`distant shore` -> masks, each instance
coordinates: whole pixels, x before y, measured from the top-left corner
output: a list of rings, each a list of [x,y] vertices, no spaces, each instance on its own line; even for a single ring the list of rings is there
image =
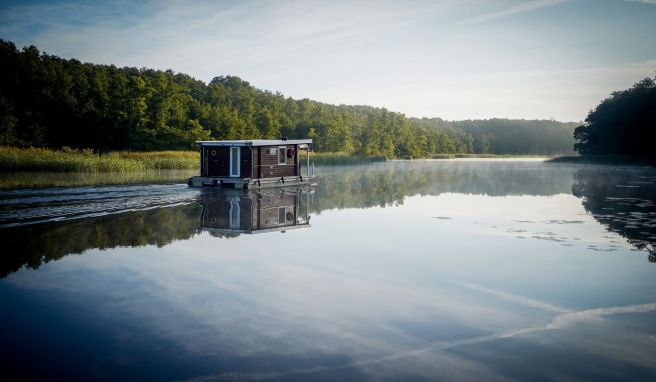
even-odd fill
[[[528,155],[506,154],[484,154],[462,153],[454,153],[434,154],[430,157],[408,158],[388,158],[377,156],[370,157],[354,155],[345,153],[319,152],[311,152],[311,159],[315,164],[326,165],[342,165],[389,161],[402,160],[439,160],[462,159],[516,159],[535,158],[542,159],[551,157],[544,155]]]
[[[656,157],[642,157],[619,155],[587,155],[585,156],[561,156],[548,159],[547,162],[552,163],[567,163],[590,164],[617,165],[633,165],[656,166]]]
[[[6,172],[59,172],[66,173],[78,172],[101,173],[130,173],[163,170],[194,170],[199,168],[199,152],[190,150],[182,151],[150,151],[146,152],[132,151],[120,151],[98,152],[91,149],[85,149],[81,150],[68,148],[57,149],[35,148],[21,148],[6,146],[0,146],[0,170]],[[488,159],[509,158],[545,158],[541,155],[484,154],[454,153],[437,154],[424,158],[387,158],[380,156],[371,156],[357,155],[340,152],[311,152],[311,161],[317,165],[341,165],[360,164],[393,160],[406,160],[482,158]],[[301,163],[305,164],[305,157],[301,154]]]

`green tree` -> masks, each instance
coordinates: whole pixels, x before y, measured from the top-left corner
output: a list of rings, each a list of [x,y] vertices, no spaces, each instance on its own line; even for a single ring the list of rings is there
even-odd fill
[[[121,149],[177,149],[193,147],[195,139],[247,139],[288,137],[292,138],[311,138],[315,140],[314,151],[337,151],[375,156],[419,158],[441,153],[478,152],[530,154],[534,153],[547,154],[571,150],[573,126],[553,121],[494,120],[449,122],[439,119],[411,119],[402,114],[368,106],[332,105],[306,99],[298,100],[257,88],[236,76],[217,76],[208,84],[181,73],[141,68],[120,68],[110,65],[97,65],[67,60],[41,53],[33,46],[19,50],[10,42],[0,40],[0,145],[94,148],[100,150]]]
[[[656,123],[656,77],[652,78],[646,78],[636,83],[629,89],[614,92],[589,113],[583,125],[578,126],[573,134],[577,142],[574,149],[583,155],[615,154],[641,156],[655,156],[653,145],[656,138],[656,133],[654,127]]]

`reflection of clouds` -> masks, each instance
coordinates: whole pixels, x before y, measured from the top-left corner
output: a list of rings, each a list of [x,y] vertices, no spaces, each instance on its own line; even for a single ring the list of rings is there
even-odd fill
[[[451,378],[477,380],[471,373],[474,370],[486,376],[486,380],[503,380],[501,376],[495,375],[492,370],[486,370],[485,366],[456,356],[442,352],[446,350],[462,346],[473,345],[534,333],[547,330],[564,329],[571,324],[592,321],[600,321],[603,316],[616,314],[643,313],[656,311],[656,303],[634,305],[591,309],[559,314],[547,325],[504,331],[487,335],[453,341],[435,342],[427,346],[411,350],[373,358],[364,359],[339,367],[344,368],[356,367],[367,371],[369,376],[389,377],[391,370],[384,374],[379,368],[389,369],[390,365],[407,366],[403,364],[399,365],[398,360],[412,359],[413,372],[424,377],[435,377],[434,369],[429,368],[423,376],[421,365],[428,361],[439,361],[441,365],[449,364]],[[269,373],[225,373],[197,378],[193,381],[232,380],[261,380],[287,377],[298,375],[320,373],[333,370],[327,367],[314,367],[305,369],[291,369],[283,372]],[[597,346],[605,347],[612,350],[603,352],[599,349],[586,349],[613,358],[620,356],[626,347],[622,346],[627,336],[615,334],[613,339],[614,345],[609,346],[608,341],[591,341]],[[591,340],[571,343],[571,347],[586,347],[586,342]],[[624,360],[630,363],[636,363],[636,356]],[[533,301],[530,306],[534,306],[534,300],[525,299],[520,301]],[[650,345],[654,344],[653,338],[646,342]],[[646,367],[649,363],[640,362]]]
[[[646,303],[646,304],[601,308],[591,309],[565,313],[554,317],[551,323],[546,326],[546,329],[560,329],[570,325],[576,322],[600,321],[605,316],[618,314],[641,313],[651,312],[656,310],[656,303]]]
[[[568,294],[585,296],[591,290],[570,286],[574,279],[584,288],[593,285],[595,298],[611,290],[637,291],[645,282],[609,279],[619,271],[636,276],[644,275],[630,263],[610,263],[603,259],[597,263],[560,261],[568,254],[555,254],[530,242],[521,247],[504,241],[493,230],[472,231],[471,220],[487,217],[486,222],[498,224],[515,219],[546,217],[573,220],[572,213],[581,210],[578,200],[564,196],[495,198],[446,194],[436,197],[407,198],[403,207],[362,210],[326,211],[316,218],[314,230],[220,240],[204,234],[160,248],[151,246],[135,249],[123,248],[68,257],[34,272],[22,270],[5,280],[23,287],[50,289],[73,300],[91,301],[93,310],[108,317],[119,316],[143,326],[143,330],[172,341],[194,356],[212,358],[225,367],[219,374],[207,376],[205,380],[239,379],[248,380],[312,376],[346,369],[357,370],[374,379],[392,376],[429,378],[443,374],[445,379],[498,379],[492,364],[470,360],[447,350],[485,344],[495,347],[494,341],[519,337],[536,341],[555,332],[571,334],[570,348],[588,350],[590,342],[572,324],[592,321],[605,329],[616,329],[614,321],[602,319],[609,314],[654,311],[653,304],[574,311],[559,305],[531,298],[537,288],[559,288]],[[256,363],[283,356],[289,369],[262,366],[241,374],[238,361]],[[619,330],[606,357],[614,360],[627,346],[626,331]],[[526,288],[521,294],[489,288],[491,278]],[[572,223],[583,237],[596,239],[595,225]],[[431,220],[425,225],[426,216],[437,216],[436,212],[447,214],[454,220]],[[326,356],[340,355],[340,362],[326,362]],[[600,342],[606,338],[597,331],[593,334]],[[505,251],[487,251],[493,246]],[[650,300],[637,294],[635,300]],[[531,249],[530,262],[524,254]],[[231,363],[224,358],[239,359]]]
[[[474,290],[490,294],[512,302],[515,302],[530,307],[553,312],[568,312],[568,310],[552,304],[529,298],[492,289],[469,283],[457,281],[452,281],[452,283],[458,285]]]
[[[548,330],[565,329],[575,323],[585,323],[594,322],[601,323],[603,316],[618,314],[643,313],[656,311],[656,303],[633,305],[592,309],[565,313],[557,315],[549,324],[545,325],[506,331],[460,340],[434,343],[427,347],[386,356],[379,359],[374,359],[359,363],[361,364],[385,362],[402,358],[413,358],[426,353],[432,353],[469,345],[475,345],[508,338],[527,335]],[[563,342],[569,342],[569,348],[581,348],[593,353],[615,360],[620,359],[627,363],[654,369],[653,361],[646,353],[656,345],[656,338],[652,336],[645,336],[641,333],[632,332],[608,333],[608,327],[602,325],[599,329],[603,331],[600,337],[598,332],[584,338],[574,335],[569,331],[565,331],[565,339],[559,344],[554,344],[561,347]],[[633,340],[638,350],[625,346],[629,339]]]
[[[585,322],[600,321],[606,316],[618,314],[644,313],[656,311],[656,303],[648,303],[624,306],[606,307],[574,311],[563,308],[538,300],[485,287],[471,283],[456,281],[451,281],[451,283],[470,289],[493,295],[512,302],[531,307],[554,312],[560,312],[546,326],[542,327],[527,328],[498,334],[491,336],[500,338],[540,330],[562,329],[575,323]],[[484,336],[480,338],[485,338],[490,336]]]
[[[337,376],[343,375],[340,370],[359,369],[367,376],[366,380],[428,380],[489,381],[508,381],[509,379],[499,375],[491,368],[478,362],[466,359],[456,355],[439,352],[426,353],[421,354],[414,354],[411,367],[408,367],[407,361],[401,357],[388,357],[381,359],[351,363],[337,367],[326,367],[292,368],[284,371],[255,373],[227,372],[201,376],[188,380],[192,382],[230,381],[249,381],[258,380],[281,379],[293,377],[317,379],[324,380],[316,375],[327,376],[325,380],[343,380]],[[350,380],[361,380],[361,378],[344,378]]]
[[[233,252],[237,247],[245,245],[238,239],[206,256],[189,256],[181,243],[135,255],[133,251],[125,249],[111,257],[102,254],[69,258],[42,268],[39,279],[20,272],[11,277],[11,282],[35,288],[59,288],[74,296],[89,293],[97,300],[95,309],[107,315],[120,314],[148,324],[146,328],[163,338],[171,339],[193,354],[216,357],[218,361],[225,356],[250,358],[283,355],[299,361],[297,365],[286,370],[266,370],[241,373],[237,369],[199,378],[199,381],[224,380],[258,380],[310,376],[342,370],[358,370],[373,378],[393,375],[430,378],[448,367],[451,379],[484,377],[489,380],[500,379],[487,365],[444,351],[557,329],[567,331],[571,324],[592,321],[603,324],[603,317],[613,314],[650,312],[656,310],[655,303],[572,311],[546,302],[468,282],[455,281],[450,284],[524,306],[558,314],[553,317],[543,316],[544,325],[532,325],[535,319],[524,315],[523,311],[502,306],[494,299],[480,299],[451,288],[430,288],[379,274],[364,274],[345,268],[319,266],[317,262],[292,253],[267,256]],[[447,321],[446,331],[459,330],[456,323],[490,332],[480,335],[462,333],[455,339],[429,340],[415,336],[394,324],[395,321],[411,322],[421,320],[437,325]],[[304,366],[303,357],[309,355],[316,358],[330,353],[346,356],[340,364]],[[215,245],[217,241],[206,236],[195,238],[196,245]],[[587,344],[574,333],[571,347],[587,348]],[[622,351],[624,336],[617,334],[615,352]],[[618,355],[609,350],[604,355],[612,359]],[[111,284],[117,280],[123,280],[123,288]],[[85,290],[80,291],[79,284],[85,285]]]

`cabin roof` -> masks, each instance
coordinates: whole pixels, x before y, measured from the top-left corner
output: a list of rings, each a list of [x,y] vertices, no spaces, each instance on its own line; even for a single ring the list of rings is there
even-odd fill
[[[288,140],[234,140],[212,141],[196,141],[196,144],[202,146],[270,146],[287,145],[310,144],[312,143],[312,139],[290,139]]]

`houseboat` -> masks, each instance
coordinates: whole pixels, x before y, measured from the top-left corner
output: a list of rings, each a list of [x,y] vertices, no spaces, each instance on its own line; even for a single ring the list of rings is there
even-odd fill
[[[292,187],[276,190],[268,189],[256,193],[233,190],[223,191],[218,195],[201,198],[202,210],[200,221],[201,230],[220,235],[245,234],[252,234],[278,231],[283,232],[293,229],[310,227],[310,218],[309,211],[310,197],[313,191],[311,188]]]
[[[218,186],[232,188],[258,188],[306,184],[314,178],[314,167],[310,162],[310,147],[312,139],[283,139],[279,140],[237,140],[215,141],[196,141],[200,151],[200,175],[190,178],[188,182],[189,186]],[[307,151],[305,169],[302,169],[299,153],[303,150]]]

